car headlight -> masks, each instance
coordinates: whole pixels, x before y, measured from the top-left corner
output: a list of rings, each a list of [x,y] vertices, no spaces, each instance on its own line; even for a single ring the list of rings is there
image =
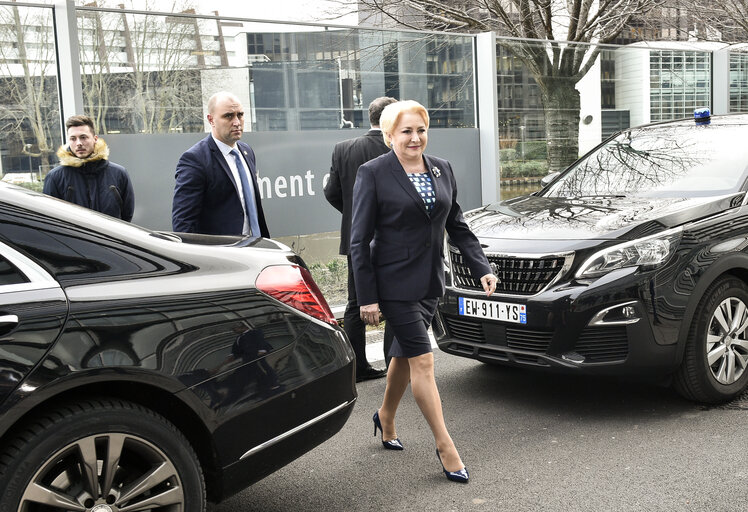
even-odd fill
[[[576,273],[576,278],[595,278],[617,269],[628,267],[637,267],[652,268],[666,262],[675,251],[681,238],[682,228],[676,228],[655,235],[614,246],[600,251],[588,258]]]

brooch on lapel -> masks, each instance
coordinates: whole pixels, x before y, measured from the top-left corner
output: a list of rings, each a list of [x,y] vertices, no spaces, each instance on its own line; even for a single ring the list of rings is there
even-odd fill
[[[439,168],[435,166],[436,167],[432,167],[431,171],[436,178],[438,178],[441,176],[441,172]]]

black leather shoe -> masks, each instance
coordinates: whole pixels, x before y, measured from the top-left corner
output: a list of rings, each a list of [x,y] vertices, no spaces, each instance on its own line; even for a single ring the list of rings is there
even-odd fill
[[[367,368],[361,371],[357,371],[356,378],[356,382],[361,382],[367,380],[371,380],[380,378],[385,377],[387,372],[386,369],[377,369],[373,367],[369,366]]]

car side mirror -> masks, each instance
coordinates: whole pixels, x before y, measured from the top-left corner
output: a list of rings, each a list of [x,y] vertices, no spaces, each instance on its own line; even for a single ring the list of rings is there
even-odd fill
[[[546,187],[548,185],[557,178],[560,174],[560,172],[552,172],[542,178],[540,182],[542,187]]]

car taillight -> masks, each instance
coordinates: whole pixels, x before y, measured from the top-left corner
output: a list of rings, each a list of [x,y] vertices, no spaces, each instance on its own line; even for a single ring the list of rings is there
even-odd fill
[[[258,290],[298,310],[322,321],[334,325],[338,325],[336,320],[323,296],[308,270],[297,265],[278,265],[264,268],[257,278],[255,284]]]

